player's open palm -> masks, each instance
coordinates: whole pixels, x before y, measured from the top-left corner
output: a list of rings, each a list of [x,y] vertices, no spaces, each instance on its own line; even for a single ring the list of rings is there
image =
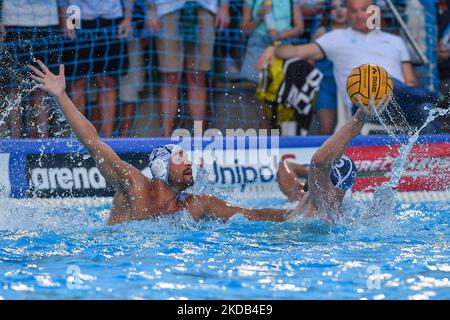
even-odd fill
[[[39,88],[43,90],[47,91],[54,96],[58,97],[64,94],[66,88],[66,84],[64,72],[64,65],[59,65],[59,75],[53,74],[42,61],[38,60],[37,62],[41,69],[41,70],[33,66],[29,66],[35,74],[30,77],[39,83]]]

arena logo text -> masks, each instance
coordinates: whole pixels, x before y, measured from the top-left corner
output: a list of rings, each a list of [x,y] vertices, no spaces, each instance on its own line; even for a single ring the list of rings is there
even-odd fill
[[[79,168],[34,168],[31,173],[31,182],[35,190],[53,190],[60,188],[65,190],[82,189],[102,189],[106,188],[106,180],[100,173],[97,167],[87,168],[81,167]]]

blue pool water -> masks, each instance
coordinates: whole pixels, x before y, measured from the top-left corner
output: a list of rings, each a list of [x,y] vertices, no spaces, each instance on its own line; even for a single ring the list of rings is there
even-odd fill
[[[88,207],[84,205],[48,207],[31,203],[25,205],[13,204],[4,199],[0,205],[0,298],[8,299],[214,299],[450,299],[449,201],[408,204],[397,202],[395,206],[395,218],[387,222],[366,224],[362,222],[332,227],[317,221],[296,221],[280,223],[251,222],[239,216],[226,223],[215,221],[193,222],[185,213],[155,221],[136,222],[112,227],[104,225],[109,205]],[[246,205],[283,207],[285,201],[281,198],[248,201]]]

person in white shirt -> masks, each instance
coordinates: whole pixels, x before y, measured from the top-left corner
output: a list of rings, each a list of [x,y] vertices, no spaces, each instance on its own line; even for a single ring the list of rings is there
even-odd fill
[[[385,32],[379,30],[375,30],[366,34],[360,32],[349,27],[344,29],[335,30],[327,33],[317,39],[315,43],[326,57],[334,63],[334,72],[340,93],[345,100],[348,107],[352,106],[349,98],[346,93],[346,89],[345,84],[348,76],[354,68],[362,64],[371,63],[379,65],[385,68],[393,78],[397,79],[403,82],[407,81],[412,85],[416,85],[416,80],[411,70],[410,56],[404,41],[398,36]]]
[[[347,0],[347,15],[349,28],[334,30],[323,35],[314,42],[298,46],[268,47],[258,60],[256,68],[260,69],[276,55],[282,59],[297,58],[317,60],[327,58],[333,62],[334,74],[341,95],[350,110],[354,108],[346,92],[346,80],[352,69],[362,64],[369,63],[378,64],[385,68],[394,80],[394,94],[404,112],[408,122],[412,125],[420,125],[425,121],[426,113],[423,103],[434,102],[435,97],[423,89],[417,88],[418,82],[414,73],[406,45],[400,37],[377,29],[370,29],[367,22],[371,13],[366,10],[374,2],[370,0]],[[438,128],[429,127],[432,132]]]
[[[66,29],[64,15],[65,8],[62,1],[52,0],[2,0],[0,4],[0,42],[4,43],[0,56],[0,90],[14,96],[9,101],[18,101],[21,90],[28,89],[25,80],[27,76],[27,65],[31,63],[33,58],[42,59],[52,71],[59,64],[61,43],[60,31]],[[16,138],[20,138],[26,136],[30,138],[46,138],[50,135],[49,124],[49,113],[48,108],[42,108],[44,96],[42,92],[33,91],[30,95],[30,103],[20,103],[9,111],[5,118],[0,123],[2,136]],[[0,101],[0,108],[5,102]]]
[[[267,46],[272,44],[277,41],[281,42],[286,39],[298,37],[304,32],[304,23],[302,13],[299,5],[298,0],[281,0],[272,2],[273,26],[267,25],[265,19],[267,8],[262,0],[244,0],[241,28],[249,37],[241,70],[241,78],[258,84],[259,78],[258,72],[255,69],[254,61],[257,60]]]

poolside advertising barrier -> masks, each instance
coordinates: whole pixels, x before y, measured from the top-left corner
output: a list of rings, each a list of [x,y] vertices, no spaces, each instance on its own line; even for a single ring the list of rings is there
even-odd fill
[[[94,161],[76,140],[0,140],[0,196],[14,198],[37,197],[47,198],[58,197],[101,197],[113,195],[113,190],[95,166]],[[257,192],[270,192],[277,189],[276,180],[276,172],[279,160],[288,158],[301,164],[308,165],[313,154],[325,141],[327,137],[281,137],[276,144],[252,146],[248,143],[241,145],[228,141],[220,151],[208,141],[192,142],[190,157],[194,164],[194,174],[200,182],[218,188],[240,193]],[[398,187],[398,191],[444,191],[450,189],[450,135],[430,135],[421,136],[410,152],[405,172]],[[358,136],[344,152],[354,160],[358,168],[358,174],[353,190],[371,192],[375,186],[389,180],[394,159],[398,156],[399,141],[393,141],[389,136]],[[112,147],[122,159],[142,171],[146,176],[151,177],[149,166],[149,154],[154,147],[167,143],[178,143],[169,139],[157,138],[140,139],[105,139],[106,143]],[[264,161],[259,160],[249,163],[246,158],[258,153],[264,154]],[[399,137],[401,143],[406,142],[406,137]]]

